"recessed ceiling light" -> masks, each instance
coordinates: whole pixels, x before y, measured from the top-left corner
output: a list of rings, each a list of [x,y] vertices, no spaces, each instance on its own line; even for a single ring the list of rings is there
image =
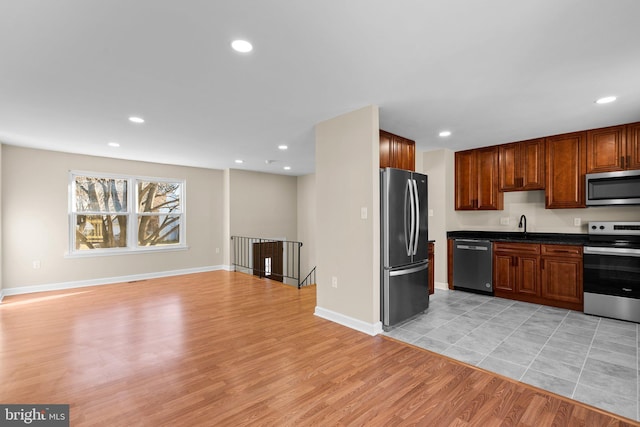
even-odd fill
[[[231,44],[232,48],[236,51],[242,53],[247,53],[252,51],[253,47],[251,43],[245,40],[234,40]]]
[[[283,150],[287,150],[288,148],[288,146],[286,145],[280,145],[279,144],[278,149]]]
[[[451,132],[449,131],[443,131],[439,133],[439,136],[442,137],[446,137],[451,135]]]
[[[283,169],[286,170],[291,170],[291,167],[289,166],[284,166]]]
[[[594,102],[598,104],[603,104],[610,103],[616,100],[617,98],[614,96],[609,96],[598,99]]]
[[[120,147],[120,144],[117,142],[108,142],[108,146],[113,147]]]
[[[133,122],[134,123],[144,123],[145,121],[144,119],[139,117],[131,116],[130,118],[129,116],[129,121]]]
[[[235,160],[235,163],[240,164],[244,163],[243,162],[243,160],[239,159]]]

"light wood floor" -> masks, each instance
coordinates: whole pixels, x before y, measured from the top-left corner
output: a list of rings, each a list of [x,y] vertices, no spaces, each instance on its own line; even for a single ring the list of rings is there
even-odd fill
[[[71,425],[132,426],[238,426],[249,425],[296,426],[312,425],[375,426],[413,425],[428,426],[490,426],[497,425],[550,426],[632,426],[638,424],[534,388],[381,336],[371,337],[314,316],[315,288],[298,289],[243,274],[222,271],[49,293],[5,297],[0,307],[0,403],[67,403],[71,405]]]

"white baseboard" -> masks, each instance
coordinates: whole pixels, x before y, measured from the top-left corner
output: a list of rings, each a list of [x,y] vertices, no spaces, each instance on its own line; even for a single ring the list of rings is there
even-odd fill
[[[331,310],[316,306],[314,314],[319,317],[323,318],[367,334],[373,336],[377,335],[383,331],[381,322],[378,322],[371,324]]]
[[[3,297],[4,299],[4,291],[2,290],[0,290],[0,302],[1,304]]]
[[[4,296],[24,294],[77,288],[84,287],[136,281],[157,278],[181,275],[222,270],[233,271],[232,266],[222,265],[186,269],[158,272],[96,279],[81,281],[65,282],[48,284],[31,286],[22,286],[3,289],[0,295]]]
[[[434,282],[434,287],[438,289],[442,289],[447,290],[449,289],[448,284],[449,283],[443,282]]]

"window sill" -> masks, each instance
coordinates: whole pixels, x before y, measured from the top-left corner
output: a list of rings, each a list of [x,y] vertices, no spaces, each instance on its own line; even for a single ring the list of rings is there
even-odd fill
[[[114,256],[156,253],[161,253],[190,250],[188,245],[178,245],[177,246],[163,247],[147,247],[132,249],[98,249],[74,252],[67,252],[64,254],[64,258],[84,258],[91,257]]]

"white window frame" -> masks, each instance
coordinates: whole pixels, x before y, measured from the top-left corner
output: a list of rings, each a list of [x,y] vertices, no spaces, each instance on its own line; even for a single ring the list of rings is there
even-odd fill
[[[165,252],[188,249],[186,241],[186,180],[180,179],[128,175],[120,174],[110,174],[87,171],[71,170],[69,174],[68,194],[68,219],[69,243],[67,257],[88,257],[118,255],[134,253]],[[123,180],[127,180],[127,210],[123,212],[114,212],[109,214],[127,216],[127,247],[76,250],[76,215],[90,215],[94,213],[77,212],[75,180],[76,176]],[[139,207],[138,192],[138,185],[140,181],[147,182],[167,182],[180,184],[180,211],[170,214],[180,216],[179,232],[179,243],[175,244],[152,246],[138,246],[138,220],[141,215],[138,211]]]

